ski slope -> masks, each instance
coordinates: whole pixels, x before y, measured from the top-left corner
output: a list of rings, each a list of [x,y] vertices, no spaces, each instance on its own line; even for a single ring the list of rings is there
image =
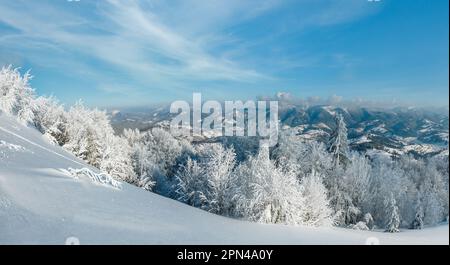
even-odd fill
[[[37,131],[19,124],[12,118],[0,113],[0,244],[62,244],[69,243],[92,244],[365,244],[369,237],[369,242],[384,244],[449,244],[448,224],[422,230],[407,230],[394,234],[379,232],[360,231],[338,228],[316,228],[280,225],[257,224],[214,215],[124,183],[115,185],[82,175],[75,177],[68,170],[87,168],[95,170],[59,147],[51,144]]]

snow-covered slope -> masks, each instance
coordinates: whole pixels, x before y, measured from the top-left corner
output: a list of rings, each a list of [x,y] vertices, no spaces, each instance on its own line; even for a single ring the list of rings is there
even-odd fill
[[[0,113],[0,244],[64,244],[67,238],[76,237],[81,244],[365,244],[368,237],[376,237],[381,244],[449,244],[448,225],[444,225],[419,231],[406,230],[396,234],[363,231],[335,228],[315,228],[257,224],[227,218],[211,214],[124,183],[113,185],[109,182],[103,183],[97,179],[92,179],[80,173],[78,179],[69,173],[69,169],[91,168],[86,164],[60,148],[49,143],[38,131],[19,124],[12,118]]]

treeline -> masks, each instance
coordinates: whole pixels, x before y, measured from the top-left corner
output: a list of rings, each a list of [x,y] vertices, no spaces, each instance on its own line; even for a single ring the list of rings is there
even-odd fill
[[[80,102],[66,109],[53,98],[36,96],[29,84],[29,74],[21,75],[18,70],[4,66],[0,72],[0,110],[16,116],[18,120],[39,130],[50,140],[92,165],[118,179],[216,214],[265,223],[276,223],[321,226],[335,225],[363,229],[381,228],[390,232],[398,232],[400,227],[418,229],[426,225],[433,225],[448,219],[449,185],[448,156],[419,159],[406,155],[395,158],[384,156],[369,156],[349,150],[345,122],[340,115],[336,113],[336,126],[327,143],[312,141],[300,141],[294,136],[280,132],[277,146],[270,148],[259,148],[254,138],[230,137],[218,143],[193,144],[190,140],[172,136],[168,131],[158,128],[143,132],[136,130],[125,130],[123,135],[115,135],[105,111],[87,108]]]

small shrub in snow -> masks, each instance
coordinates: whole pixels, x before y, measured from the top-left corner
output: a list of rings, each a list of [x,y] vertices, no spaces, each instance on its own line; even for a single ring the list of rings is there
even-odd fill
[[[363,219],[365,224],[366,224],[369,229],[373,229],[374,227],[374,221],[372,215],[369,213],[367,213],[365,214]]]
[[[104,173],[96,173],[93,171],[87,168],[82,168],[78,169],[68,168],[69,173],[75,178],[80,178],[81,176],[88,177],[92,182],[96,183],[113,187],[119,189],[121,189],[121,183],[113,178],[111,176]]]
[[[353,229],[358,230],[370,230],[366,223],[362,221],[357,222],[355,225],[352,226]]]

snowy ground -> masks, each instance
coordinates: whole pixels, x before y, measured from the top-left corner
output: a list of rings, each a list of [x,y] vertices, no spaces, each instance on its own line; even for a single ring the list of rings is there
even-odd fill
[[[76,237],[81,244],[365,244],[368,238],[375,238],[368,241],[383,244],[449,244],[449,233],[448,224],[422,230],[407,230],[394,234],[379,232],[360,231],[338,228],[316,228],[257,224],[227,218],[211,214],[124,183],[117,184],[108,180],[94,178],[81,174],[74,178],[69,169],[91,168],[59,147],[51,144],[37,131],[20,125],[4,114],[0,114],[0,244],[64,244],[67,238]]]

